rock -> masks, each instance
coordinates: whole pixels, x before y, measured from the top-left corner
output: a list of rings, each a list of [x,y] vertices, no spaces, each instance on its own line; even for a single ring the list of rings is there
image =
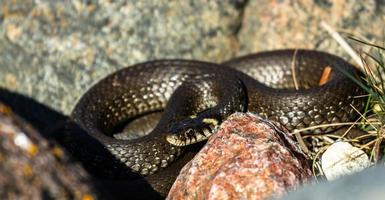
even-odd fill
[[[276,126],[269,122],[263,120],[255,115],[248,113],[235,113],[226,120],[221,126],[218,132],[212,136],[203,148],[181,171],[176,181],[169,192],[167,199],[252,199],[267,199],[273,197],[278,197],[287,191],[292,190],[299,186],[300,184],[307,183],[311,175],[309,167],[306,160],[301,152],[291,138],[286,135]]]
[[[285,48],[306,48],[323,50],[343,56],[348,59],[351,59],[337,43],[320,25],[321,20],[323,20],[335,29],[340,32],[352,34],[357,37],[366,38],[381,44],[385,36],[382,29],[377,28],[384,26],[385,3],[375,0],[362,1],[354,0],[324,0],[310,1],[302,0],[298,1],[284,0],[261,1],[257,0],[250,0],[248,5],[245,10],[242,27],[238,36],[241,48],[240,54],[244,54],[266,50]],[[349,43],[358,49],[362,49],[364,45],[359,45],[355,41],[348,40]]]
[[[27,123],[17,116],[7,107],[0,103],[0,199],[75,199],[90,200],[95,199],[101,195],[91,184],[91,179],[84,169],[79,165],[71,162],[61,148],[57,146],[52,146],[43,138]]]
[[[161,0],[157,1],[86,1],[76,0],[60,1],[38,0],[2,0],[0,7],[0,86],[13,90],[34,98],[57,110],[68,114],[79,98],[91,85],[112,72],[134,63],[161,58],[187,58],[211,61],[224,61],[237,54],[245,54],[268,49],[287,48],[314,48],[338,53],[342,51],[334,40],[318,25],[322,18],[338,30],[343,30],[359,36],[364,36],[372,40],[383,41],[382,26],[385,6],[376,0],[360,1],[349,0],[317,1],[294,1],[284,0],[262,1],[250,0],[246,7],[246,0],[215,0],[208,3],[202,0],[174,1]]]
[[[71,111],[77,100],[91,85],[112,72],[134,63],[161,58],[186,58],[213,61],[225,60],[235,55],[238,48],[235,34],[240,26],[243,1],[225,0],[217,0],[208,2],[203,0],[173,1],[164,0],[154,1],[88,1],[76,0],[62,1],[40,0],[2,0],[0,8],[0,87],[8,88],[34,98],[50,106],[67,114]]]
[[[293,192],[288,194],[289,195],[280,199],[281,200],[323,200],[327,199],[334,200],[344,199],[355,200],[383,200],[385,195],[385,170],[383,166],[377,166],[379,167],[367,169],[361,172],[352,175],[346,176],[334,181],[330,182],[324,182],[316,185],[306,186],[302,189],[299,189]]]
[[[336,142],[329,147],[323,154],[321,158],[321,164],[323,171],[325,175],[328,180],[333,180],[345,175],[348,175],[356,172],[361,171],[371,165],[369,158],[365,152],[358,148],[353,146],[347,142]]]

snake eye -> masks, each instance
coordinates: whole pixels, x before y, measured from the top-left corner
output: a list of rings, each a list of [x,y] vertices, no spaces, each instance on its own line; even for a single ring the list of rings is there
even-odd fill
[[[191,129],[188,129],[185,133],[188,138],[192,138],[196,135],[195,134],[194,130],[190,128]]]

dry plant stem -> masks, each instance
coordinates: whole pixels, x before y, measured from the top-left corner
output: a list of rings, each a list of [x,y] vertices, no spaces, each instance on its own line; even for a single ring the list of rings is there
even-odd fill
[[[299,132],[295,132],[294,135],[296,139],[299,144],[299,145],[306,155],[310,155],[311,152],[310,151],[307,147],[302,138],[300,133]]]
[[[320,26],[323,28],[336,40],[345,51],[349,54],[359,67],[359,70],[363,71],[364,66],[360,57],[347,42],[343,39],[341,35],[337,32],[330,26],[324,21],[321,21]]]
[[[376,135],[375,134],[376,139],[369,142],[361,146],[360,147],[360,148],[364,148],[368,147],[373,144],[377,145],[375,144],[378,142],[382,143],[380,142],[383,140],[384,136],[384,135],[382,132],[379,136],[378,132],[379,133],[378,131]]]
[[[320,181],[319,178],[319,177],[324,176],[324,174],[321,166],[318,162],[317,160],[316,162],[314,158],[314,162],[312,164],[312,172],[314,176],[317,183]]]
[[[370,122],[375,122],[373,123],[380,122],[376,117],[376,114],[372,114],[374,115],[370,115],[367,120]]]
[[[322,139],[330,143],[334,143],[336,141],[334,140],[329,137],[325,135],[325,136],[322,137]]]
[[[315,155],[313,159],[312,166],[312,170],[314,175],[316,174],[316,170],[315,172],[316,168],[320,174],[323,175],[324,175],[323,172],[322,167],[321,167],[319,159],[321,154],[325,151],[326,151],[326,149],[331,145],[327,145],[327,146],[322,147]],[[318,183],[318,179],[316,175],[315,178]]]
[[[373,159],[376,164],[380,159],[380,147],[385,135],[385,131],[383,125],[377,133],[377,138],[373,149],[372,150],[371,155],[371,159]]]
[[[360,95],[352,97],[354,98],[365,98],[371,96],[368,94],[364,95]]]
[[[369,50],[367,50],[367,51],[362,53],[368,57],[372,59],[369,60],[370,64],[367,63],[367,59],[363,59],[361,55],[361,57],[364,67],[368,68],[375,69],[378,67],[375,63],[379,64],[378,63],[378,60],[371,55],[372,54],[366,53],[366,52],[370,52],[373,48],[385,51],[385,47],[382,47],[378,45],[374,44],[374,41],[370,42],[365,41],[362,39],[356,39],[355,37],[349,36],[348,37],[348,38],[354,41],[358,42],[367,46],[369,46]],[[377,77],[372,77],[376,80],[378,80],[379,76],[375,76]]]
[[[377,131],[367,131],[368,135],[375,136],[377,136]]]
[[[362,119],[361,117],[357,119],[354,123],[354,124],[351,125],[344,133],[340,138],[344,138],[350,131],[358,122],[359,121]]]
[[[357,39],[354,37],[348,37],[351,39],[366,45],[371,47],[372,48],[376,48],[380,50],[385,50],[385,44],[384,42],[384,46],[377,45],[375,44],[375,40],[370,42],[366,41],[365,41],[362,39]],[[363,38],[362,35],[361,38]]]
[[[358,143],[361,141],[362,141],[367,138],[369,139],[374,137],[376,136],[371,135],[367,135],[365,136],[359,137],[352,139],[346,139],[347,142]]]
[[[378,140],[376,140],[374,147],[372,150],[371,155],[371,160],[373,160],[376,164],[379,161],[380,157],[380,146],[383,140],[383,138],[381,137],[379,137]]]
[[[368,148],[372,145],[376,143],[375,142],[379,139],[374,139],[376,140],[373,140],[363,145],[360,145],[359,148],[363,150],[363,149]]]
[[[375,114],[372,114],[368,116],[367,115],[367,120],[371,122],[375,122],[379,121],[377,118],[378,115],[374,113]]]
[[[357,124],[354,124],[350,126],[349,127],[344,133],[344,135],[343,133],[340,137],[341,140],[341,138],[345,138],[346,136],[350,131],[351,129],[352,131],[352,128]],[[357,123],[357,121],[354,122]]]
[[[383,92],[378,86],[376,83],[376,80],[380,79],[379,78],[378,76],[374,74],[372,69],[369,66],[364,58],[361,56],[362,61],[364,65],[364,71],[368,80],[365,81],[370,82],[370,85],[375,88],[375,90],[381,94],[383,94]]]
[[[327,133],[325,134],[307,134],[301,137],[304,138],[310,138],[308,137],[313,138],[317,138],[322,139],[322,137],[326,136],[331,138],[340,139],[340,137],[341,136],[337,135]]]
[[[317,125],[301,129],[296,130],[296,132],[302,132],[310,130],[313,130],[319,128],[323,128],[333,126],[344,126],[357,124],[359,125],[364,124],[364,125],[368,123],[366,122],[357,122],[359,123],[351,122],[340,122],[342,123],[337,123],[325,124]],[[381,125],[381,122],[371,122],[372,125]],[[292,133],[288,133],[291,135],[295,134],[294,133],[293,131]],[[311,133],[307,133],[306,135],[312,135]]]
[[[374,125],[373,123],[369,122],[365,116],[363,115],[362,114],[362,113],[357,110],[354,106],[350,104],[351,107],[359,114],[361,118],[365,120],[365,122],[371,126],[373,126],[371,127],[377,131],[377,129]]]
[[[298,85],[298,81],[297,80],[295,67],[296,63],[296,61],[297,51],[299,50],[295,49],[292,60],[291,65],[291,67],[293,79],[295,90],[298,90],[299,89]]]
[[[317,138],[322,139],[322,137],[326,135],[326,136],[330,138],[334,138],[336,140],[341,139],[345,139],[347,141],[357,141],[357,142],[367,138],[376,137],[378,137],[377,136],[376,132],[371,132],[373,133],[370,133],[356,137],[356,138],[349,139],[342,137],[338,135],[330,134],[311,134],[303,135],[302,137],[303,139],[310,138]]]

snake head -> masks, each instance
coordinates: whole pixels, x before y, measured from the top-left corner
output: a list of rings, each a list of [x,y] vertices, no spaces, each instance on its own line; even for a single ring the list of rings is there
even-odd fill
[[[205,140],[209,138],[217,128],[218,120],[210,118],[205,118],[201,119],[197,117],[190,117],[190,118],[183,120],[173,124],[169,132],[166,136],[166,140],[171,144],[175,146],[185,146],[197,143]]]

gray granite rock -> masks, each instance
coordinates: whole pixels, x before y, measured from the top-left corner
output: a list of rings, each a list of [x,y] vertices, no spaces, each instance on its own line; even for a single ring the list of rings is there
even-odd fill
[[[344,177],[335,181],[329,183],[325,182],[320,184],[306,187],[302,189],[296,191],[279,200],[306,200],[310,199],[315,200],[340,200],[344,199],[355,200],[383,200],[385,197],[385,170],[383,166],[379,166],[379,167],[368,169],[356,174]]]
[[[164,0],[152,1],[121,1],[117,2],[104,0],[94,1],[71,0],[65,1],[37,0],[0,0],[0,86],[17,91],[32,97],[56,109],[68,114],[80,96],[94,83],[111,72],[128,65],[142,61],[160,58],[187,58],[214,61],[220,61],[231,57],[237,52],[237,42],[235,34],[240,25],[243,0],[221,0],[207,1],[203,0],[173,1]]]
[[[381,1],[371,0],[363,2],[355,0],[331,1],[262,1],[250,0],[247,5],[245,0],[215,0],[209,1],[201,0],[171,1],[166,0],[152,1],[126,1],[114,2],[105,0],[93,1],[71,0],[61,1],[39,0],[1,0],[0,7],[0,86],[17,91],[32,97],[58,110],[68,114],[80,96],[94,83],[113,71],[134,63],[160,58],[187,58],[211,61],[222,61],[239,54],[245,54],[262,50],[293,47],[300,48],[315,48],[339,53],[342,51],[331,37],[319,27],[321,18],[338,30],[380,41],[383,37],[382,30],[385,9]]]
[[[304,48],[324,50],[333,53],[349,58],[333,38],[319,25],[322,20],[339,32],[344,36],[351,34],[357,37],[366,38],[378,44],[383,44],[385,37],[383,30],[384,23],[385,9],[384,1],[380,0],[369,0],[365,1],[355,0],[317,0],[313,1],[301,0],[297,1],[285,0],[250,0],[243,17],[242,28],[238,36],[240,42],[241,50],[239,54],[246,54],[259,51],[266,50],[286,48]],[[347,41],[356,48],[360,50],[363,46],[351,40]]]

